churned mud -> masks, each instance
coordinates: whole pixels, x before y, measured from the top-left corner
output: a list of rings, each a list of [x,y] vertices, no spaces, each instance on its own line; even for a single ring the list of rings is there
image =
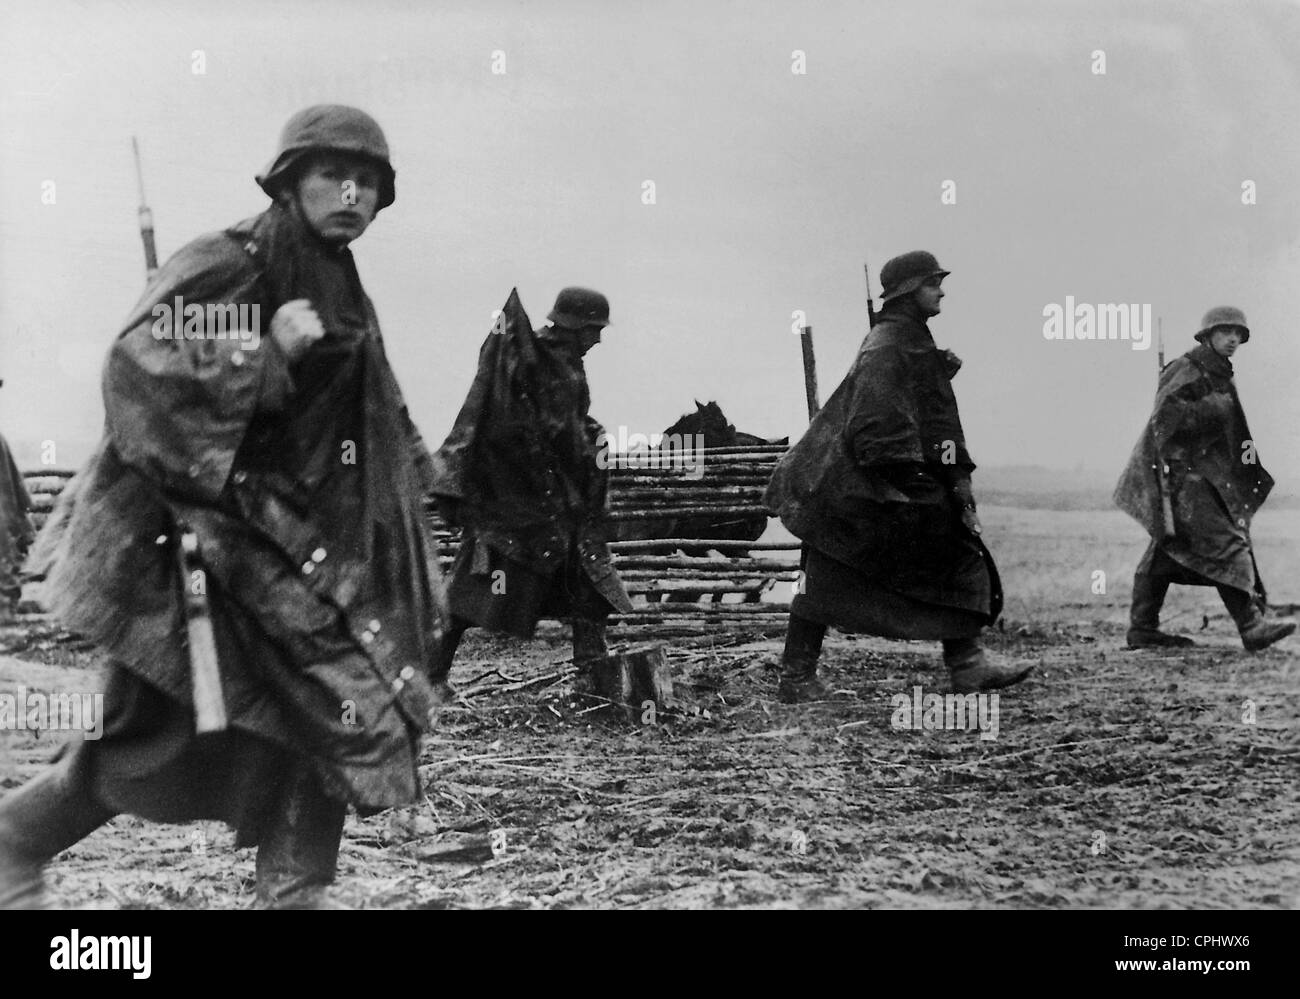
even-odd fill
[[[454,675],[465,703],[445,711],[422,756],[425,801],[366,819],[349,816],[341,854],[337,898],[363,908],[1012,907],[1295,907],[1300,904],[1300,639],[1247,655],[1209,592],[1171,600],[1170,613],[1200,644],[1173,655],[1123,649],[1126,591],[1092,595],[1087,556],[1064,558],[1081,580],[1077,601],[1010,608],[1003,629],[989,632],[990,647],[1040,664],[1029,681],[986,703],[963,731],[933,727],[925,696],[947,691],[937,644],[831,635],[823,661],[836,696],[817,704],[786,706],[775,700],[779,638],[725,635],[669,643],[679,703],[671,711],[625,717],[572,693],[566,631],[550,625],[531,643],[469,633]],[[122,816],[58,858],[47,871],[52,902],[66,907],[241,908],[252,903],[253,851],[233,851],[233,834],[218,823],[161,826]],[[47,621],[31,617],[0,632],[0,692],[92,683],[97,655]],[[43,765],[59,735],[3,732],[2,787],[15,787]],[[1008,559],[1008,581],[1033,594],[1032,579]],[[1033,524],[1015,523],[1028,539]]]

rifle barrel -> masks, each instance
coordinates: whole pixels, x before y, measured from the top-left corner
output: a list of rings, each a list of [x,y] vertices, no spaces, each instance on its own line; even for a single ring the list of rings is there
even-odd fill
[[[1163,324],[1163,317],[1157,317],[1157,343],[1158,375],[1162,373],[1165,366],[1164,357]]]
[[[151,280],[158,270],[158,264],[154,232],[152,212],[147,205],[144,188],[143,176],[137,138],[132,135],[132,142],[140,200],[138,212],[139,226],[145,255],[147,278]]]
[[[872,296],[869,264],[864,261],[864,272],[866,280],[869,323],[869,328],[875,326],[877,321],[877,316]]]

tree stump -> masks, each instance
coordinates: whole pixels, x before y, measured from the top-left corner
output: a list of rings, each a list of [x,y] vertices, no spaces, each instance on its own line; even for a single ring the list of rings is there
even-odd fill
[[[632,647],[622,653],[608,656],[593,667],[593,693],[622,708],[629,718],[639,717],[645,701],[653,702],[657,711],[670,707],[674,701],[671,673],[663,645],[649,644]]]

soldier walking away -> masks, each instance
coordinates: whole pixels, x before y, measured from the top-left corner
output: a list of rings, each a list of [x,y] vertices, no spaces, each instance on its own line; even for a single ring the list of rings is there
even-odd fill
[[[572,286],[561,291],[548,317],[552,324],[534,333],[516,292],[512,291],[497,326],[481,348],[476,376],[462,410],[443,446],[434,454],[435,496],[446,521],[464,530],[447,588],[452,622],[430,671],[443,701],[456,696],[447,678],[462,635],[472,625],[529,639],[541,618],[568,618],[572,625],[576,688],[585,687],[594,665],[608,655],[605,631],[609,613],[631,611],[631,602],[613,566],[608,546],[608,471],[599,464],[601,426],[588,415],[590,399],[583,359],[609,323],[609,304],[604,294]]]
[[[41,900],[41,865],[121,811],[155,821],[224,820],[236,829],[236,847],[256,845],[256,902],[263,907],[335,907],[324,888],[333,880],[347,805],[365,814],[418,799],[418,738],[435,706],[423,667],[440,637],[443,610],[435,547],[424,512],[430,460],[406,410],[348,246],[394,198],[394,174],[383,132],[369,114],[328,104],[293,115],[282,133],[279,152],[258,182],[274,202],[262,214],[182,247],[157,274],[112,347],[104,371],[105,434],[92,458],[68,486],[31,556],[45,568],[51,606],[69,627],[94,638],[110,656],[101,740],[69,742],[54,766],[0,801],[0,906],[36,906]],[[190,673],[199,657],[194,597],[210,623],[228,720],[225,729],[195,734],[203,714]],[[243,305],[249,317],[271,317],[269,334],[255,340],[213,318]],[[197,541],[193,571],[178,579],[177,535]]]
[[[1170,584],[1215,586],[1237,627],[1246,650],[1260,650],[1295,632],[1295,621],[1267,617],[1267,595],[1255,563],[1249,524],[1275,483],[1259,461],[1233,379],[1232,356],[1251,338],[1245,315],[1236,308],[1221,306],[1208,310],[1195,337],[1198,345],[1169,364],[1161,374],[1154,409],[1116,488],[1114,501],[1145,528],[1152,538],[1135,572],[1128,647],[1191,647],[1193,640],[1159,630],[1159,615]]]
[[[1005,687],[1025,679],[1033,664],[1003,662],[980,647],[979,632],[1001,614],[1002,591],[995,563],[983,543],[970,480],[974,464],[967,451],[951,381],[961,363],[953,353],[936,348],[926,321],[939,313],[945,272],[929,252],[914,251],[888,261],[882,271],[883,309],[843,382],[774,472],[765,497],[766,506],[805,544],[800,588],[793,599],[778,693],[786,703],[818,699],[827,693],[816,672],[827,625],[892,638],[941,640],[954,691],[966,693]]]
[[[21,474],[14,461],[6,440],[0,435],[0,625],[9,624],[15,620],[21,596],[21,566],[35,533],[28,515],[32,505]]]

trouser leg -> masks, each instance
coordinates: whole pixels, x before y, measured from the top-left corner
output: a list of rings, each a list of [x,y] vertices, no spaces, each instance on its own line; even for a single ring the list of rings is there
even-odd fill
[[[89,758],[84,747],[69,747],[60,760],[22,787],[0,799],[0,908],[35,908],[41,905],[42,885],[41,867],[50,859],[111,819],[116,813],[94,797],[89,772]]]
[[[264,908],[329,908],[324,889],[334,880],[347,805],[325,795],[316,776],[306,765],[297,764],[289,775],[262,832],[256,856],[256,890],[258,906]]]

